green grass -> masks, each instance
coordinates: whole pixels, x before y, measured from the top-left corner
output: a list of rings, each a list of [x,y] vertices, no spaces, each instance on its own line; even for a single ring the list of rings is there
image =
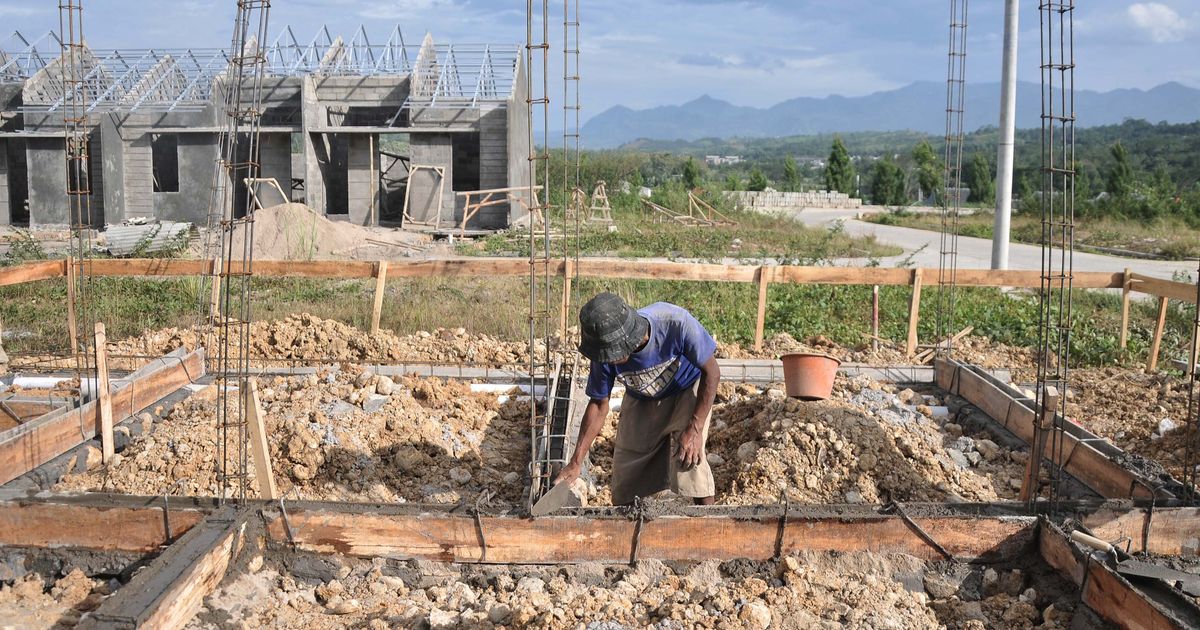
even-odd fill
[[[462,279],[427,279],[390,281],[381,325],[400,334],[443,327],[462,327],[471,332],[518,340],[526,338],[528,298],[525,278]],[[667,300],[690,309],[721,342],[752,343],[758,289],[752,284],[663,281],[581,279],[578,293],[583,299],[601,290],[615,291],[636,305]],[[800,339],[820,334],[851,348],[862,343],[870,325],[871,288],[862,286],[771,285],[766,318],[766,335],[785,331]],[[169,326],[188,326],[198,322],[198,289],[191,279],[95,279],[92,294],[97,318],[108,325],[110,339],[118,339]],[[1128,350],[1118,349],[1120,297],[1109,293],[1077,291],[1074,297],[1073,365],[1133,364],[1145,360],[1155,314],[1151,301],[1134,301]],[[277,319],[303,311],[363,328],[368,327],[374,282],[303,279],[273,279],[254,281],[253,318]],[[10,335],[4,346],[10,354],[66,353],[65,285],[61,280],[0,288],[0,315]],[[985,288],[958,289],[954,328],[974,325],[976,334],[1016,346],[1036,347],[1038,340],[1037,296]],[[881,287],[881,336],[900,344],[906,337],[909,287]],[[1191,307],[1170,307],[1163,359],[1188,344]],[[937,288],[933,286],[923,294],[919,336],[926,342],[936,337]],[[550,288],[555,301],[561,288],[556,282]]]

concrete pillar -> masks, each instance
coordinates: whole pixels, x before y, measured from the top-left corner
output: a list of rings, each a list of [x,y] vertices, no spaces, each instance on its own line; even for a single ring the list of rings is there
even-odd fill
[[[104,116],[99,123],[99,133],[103,147],[99,165],[104,181],[115,182],[115,185],[104,186],[102,194],[107,221],[116,225],[127,219],[125,210],[124,163],[125,146],[116,120],[110,116]]]
[[[321,126],[320,114],[321,110],[317,96],[317,90],[313,77],[308,76],[303,79],[301,94],[302,134],[304,141],[304,157],[305,169],[303,173],[305,181],[305,203],[318,214],[325,214],[327,205],[322,163],[327,164],[329,160],[329,146],[326,138],[323,134],[313,133],[311,129]]]
[[[1006,0],[1006,6],[1002,74],[1000,133],[998,148],[996,191],[996,210],[995,214],[991,265],[992,269],[1007,269],[1008,263],[1015,140],[1015,128],[1017,85],[1018,29],[1019,9],[1019,0]]]
[[[145,127],[135,130],[129,130],[134,134],[124,145],[124,169],[123,173],[124,195],[124,213],[126,219],[141,218],[151,219],[155,218],[155,196],[153,182],[153,162],[151,140],[151,135]],[[181,181],[184,179],[181,172]]]
[[[8,159],[8,144],[4,139],[0,139],[0,225],[11,225],[12,213],[10,207],[9,178]]]
[[[453,186],[453,144],[450,134],[417,133],[410,136],[410,141],[413,165],[430,166],[437,166],[445,168],[442,204],[442,213],[443,225],[449,225],[453,220],[455,205]],[[441,183],[436,175],[427,169],[421,169],[409,177],[409,214],[417,221],[432,223],[437,217],[438,208],[437,195]]]
[[[372,225],[378,223],[378,215],[374,203],[377,186],[374,182],[377,175],[377,151],[373,150],[377,145],[377,136],[366,134],[349,134],[349,141],[347,161],[347,180],[349,221],[357,225]]]

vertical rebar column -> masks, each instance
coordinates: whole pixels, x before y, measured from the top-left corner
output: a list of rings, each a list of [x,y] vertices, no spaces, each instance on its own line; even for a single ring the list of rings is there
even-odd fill
[[[963,135],[963,120],[965,107],[966,48],[968,0],[950,0],[949,43],[947,66],[944,162],[939,266],[937,300],[937,337],[935,352],[941,356],[952,356],[955,313],[955,296],[958,248],[959,220],[962,202],[961,195]]]
[[[555,375],[556,367],[551,364],[551,337],[555,328],[554,319],[558,312],[551,285],[553,276],[550,231],[552,215],[548,121],[549,115],[549,0],[527,0],[527,29],[526,52],[527,110],[529,121],[529,260],[528,288],[529,368],[531,451],[530,465],[531,475],[530,506],[548,489],[552,472],[547,464],[550,429],[553,412]],[[539,148],[536,144],[535,128],[540,125],[546,145]],[[539,391],[545,396],[545,404],[539,407],[538,400]],[[543,194],[538,194],[539,182],[544,185]]]
[[[218,446],[216,479],[220,487],[219,501],[244,501],[248,487],[248,447],[246,399],[249,365],[249,330],[251,318],[251,286],[253,267],[254,190],[260,169],[260,135],[262,111],[262,85],[266,62],[264,47],[267,35],[270,0],[239,0],[226,76],[224,106],[226,125],[221,141],[218,176],[214,184],[213,200],[220,203],[221,267],[213,280],[220,283],[220,294],[213,324],[215,349],[217,397],[216,415]],[[210,207],[210,216],[219,214]]]
[[[1049,507],[1052,512],[1057,508],[1064,476],[1063,461],[1065,406],[1068,397],[1072,311],[1075,171],[1075,127],[1073,27],[1074,0],[1039,3],[1041,45],[1040,69],[1041,77],[1041,209],[1042,213],[1041,278],[1039,309],[1039,349],[1036,393],[1038,416],[1055,411],[1045,444],[1049,445]],[[1045,409],[1047,386],[1056,388],[1059,393],[1056,410]],[[1030,495],[1030,508],[1037,507],[1037,479]]]
[[[1196,486],[1200,473],[1194,451],[1197,439],[1197,431],[1200,426],[1200,378],[1196,375],[1200,369],[1196,359],[1200,350],[1200,261],[1198,261],[1196,294],[1197,300],[1193,315],[1192,337],[1188,364],[1190,365],[1188,408],[1185,421],[1183,470],[1181,475],[1184,486],[1184,500],[1192,502],[1198,498]]]
[[[90,123],[87,111],[90,96],[87,78],[91,67],[90,54],[84,42],[82,4],[76,0],[66,0],[59,3],[61,57],[60,66],[63,94],[63,110],[66,187],[70,236],[69,253],[72,268],[67,275],[69,286],[68,299],[72,300],[76,338],[72,340],[76,345],[71,350],[75,357],[75,368],[79,383],[81,428],[90,420],[82,415],[87,382],[95,373],[94,337],[95,315],[90,302],[92,287],[91,260],[93,250],[92,233],[95,221],[91,205]]]

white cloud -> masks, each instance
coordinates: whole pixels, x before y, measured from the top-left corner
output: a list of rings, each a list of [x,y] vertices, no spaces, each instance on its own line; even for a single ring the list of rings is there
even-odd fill
[[[0,16],[31,16],[38,12],[34,8],[16,6],[8,4],[0,4]]]
[[[431,11],[442,11],[454,6],[454,2],[450,0],[393,0],[386,2],[372,2],[363,7],[358,13],[363,17],[377,19],[409,19],[419,17],[426,17]]]
[[[1134,3],[1128,7],[1127,12],[1134,25],[1148,34],[1154,43],[1169,43],[1178,42],[1182,40],[1189,27],[1188,23],[1170,6],[1157,2]]]

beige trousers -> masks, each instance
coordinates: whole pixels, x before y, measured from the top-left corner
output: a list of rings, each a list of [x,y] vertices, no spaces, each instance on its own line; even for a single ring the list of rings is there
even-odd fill
[[[629,395],[624,396],[619,417],[613,458],[612,499],[615,506],[633,502],[636,497],[648,497],[669,488],[672,492],[686,497],[701,498],[715,495],[715,485],[711,469],[706,458],[706,449],[702,451],[701,462],[694,467],[684,467],[675,455],[679,436],[689,425],[698,401],[699,378],[692,387],[673,396],[658,400],[639,399]],[[706,444],[711,413],[704,419],[702,438]]]

